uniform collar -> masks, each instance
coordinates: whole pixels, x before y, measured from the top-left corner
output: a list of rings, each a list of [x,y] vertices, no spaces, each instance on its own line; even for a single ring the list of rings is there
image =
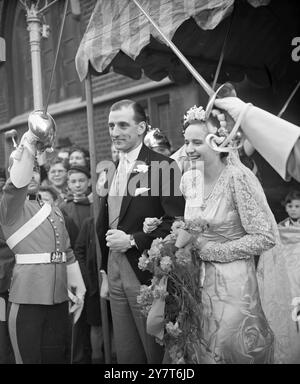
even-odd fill
[[[300,225],[300,219],[292,220],[294,219],[289,218],[289,224],[293,226],[294,225],[298,225],[296,226]]]

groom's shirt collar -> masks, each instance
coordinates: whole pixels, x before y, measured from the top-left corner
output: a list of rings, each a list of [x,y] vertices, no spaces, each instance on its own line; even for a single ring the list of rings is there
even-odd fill
[[[138,147],[134,149],[129,152],[122,152],[120,153],[120,157],[125,156],[125,159],[126,157],[128,163],[133,164],[137,159],[142,147],[143,143],[141,143]]]

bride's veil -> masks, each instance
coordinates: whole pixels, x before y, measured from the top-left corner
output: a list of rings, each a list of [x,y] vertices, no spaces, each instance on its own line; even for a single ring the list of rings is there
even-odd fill
[[[275,239],[276,244],[280,244],[280,237],[276,221],[274,216],[269,206],[263,189],[260,182],[253,172],[240,161],[239,155],[237,150],[230,150],[228,155],[226,159],[227,164],[232,165],[238,168],[242,173],[244,178],[249,186],[250,191],[252,191],[255,195],[254,197],[262,202],[259,206],[266,211],[264,212],[268,218],[271,225],[272,229]]]

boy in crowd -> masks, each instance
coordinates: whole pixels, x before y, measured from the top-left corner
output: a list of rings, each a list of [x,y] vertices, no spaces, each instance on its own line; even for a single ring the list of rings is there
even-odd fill
[[[285,208],[286,212],[288,216],[287,218],[279,223],[280,226],[288,227],[293,226],[300,226],[300,191],[293,190],[287,195],[282,203],[282,204]]]

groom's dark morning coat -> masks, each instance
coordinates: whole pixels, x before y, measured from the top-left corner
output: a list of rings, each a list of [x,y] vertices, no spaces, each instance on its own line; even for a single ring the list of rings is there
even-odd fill
[[[138,268],[138,264],[139,258],[145,249],[150,249],[153,239],[160,237],[163,238],[170,233],[171,226],[176,216],[183,216],[185,203],[183,197],[180,193],[179,188],[181,173],[175,161],[151,150],[147,146],[143,145],[138,156],[136,164],[141,164],[141,161],[149,167],[146,172],[137,172],[139,166],[134,166],[128,180],[128,186],[134,177],[141,179],[141,183],[137,183],[137,188],[144,187],[152,188],[150,190],[137,196],[128,195],[123,197],[122,201],[117,229],[133,235],[138,248],[134,247],[129,249],[126,253],[127,258],[139,281],[143,284],[149,284],[152,277],[149,271],[143,271]],[[108,215],[108,207],[107,196],[100,197],[100,209],[97,224],[97,231],[99,239],[102,256],[102,269],[107,270],[107,266],[109,249],[106,245],[105,234],[109,228]],[[143,223],[146,217],[163,217],[163,222],[156,230],[149,234],[143,233]],[[112,173],[110,178],[108,178],[106,187],[110,187],[113,177]],[[159,163],[161,167],[160,172],[157,172],[158,168]],[[151,196],[151,192],[156,192],[156,196]],[[171,164],[171,173],[167,170]]]

